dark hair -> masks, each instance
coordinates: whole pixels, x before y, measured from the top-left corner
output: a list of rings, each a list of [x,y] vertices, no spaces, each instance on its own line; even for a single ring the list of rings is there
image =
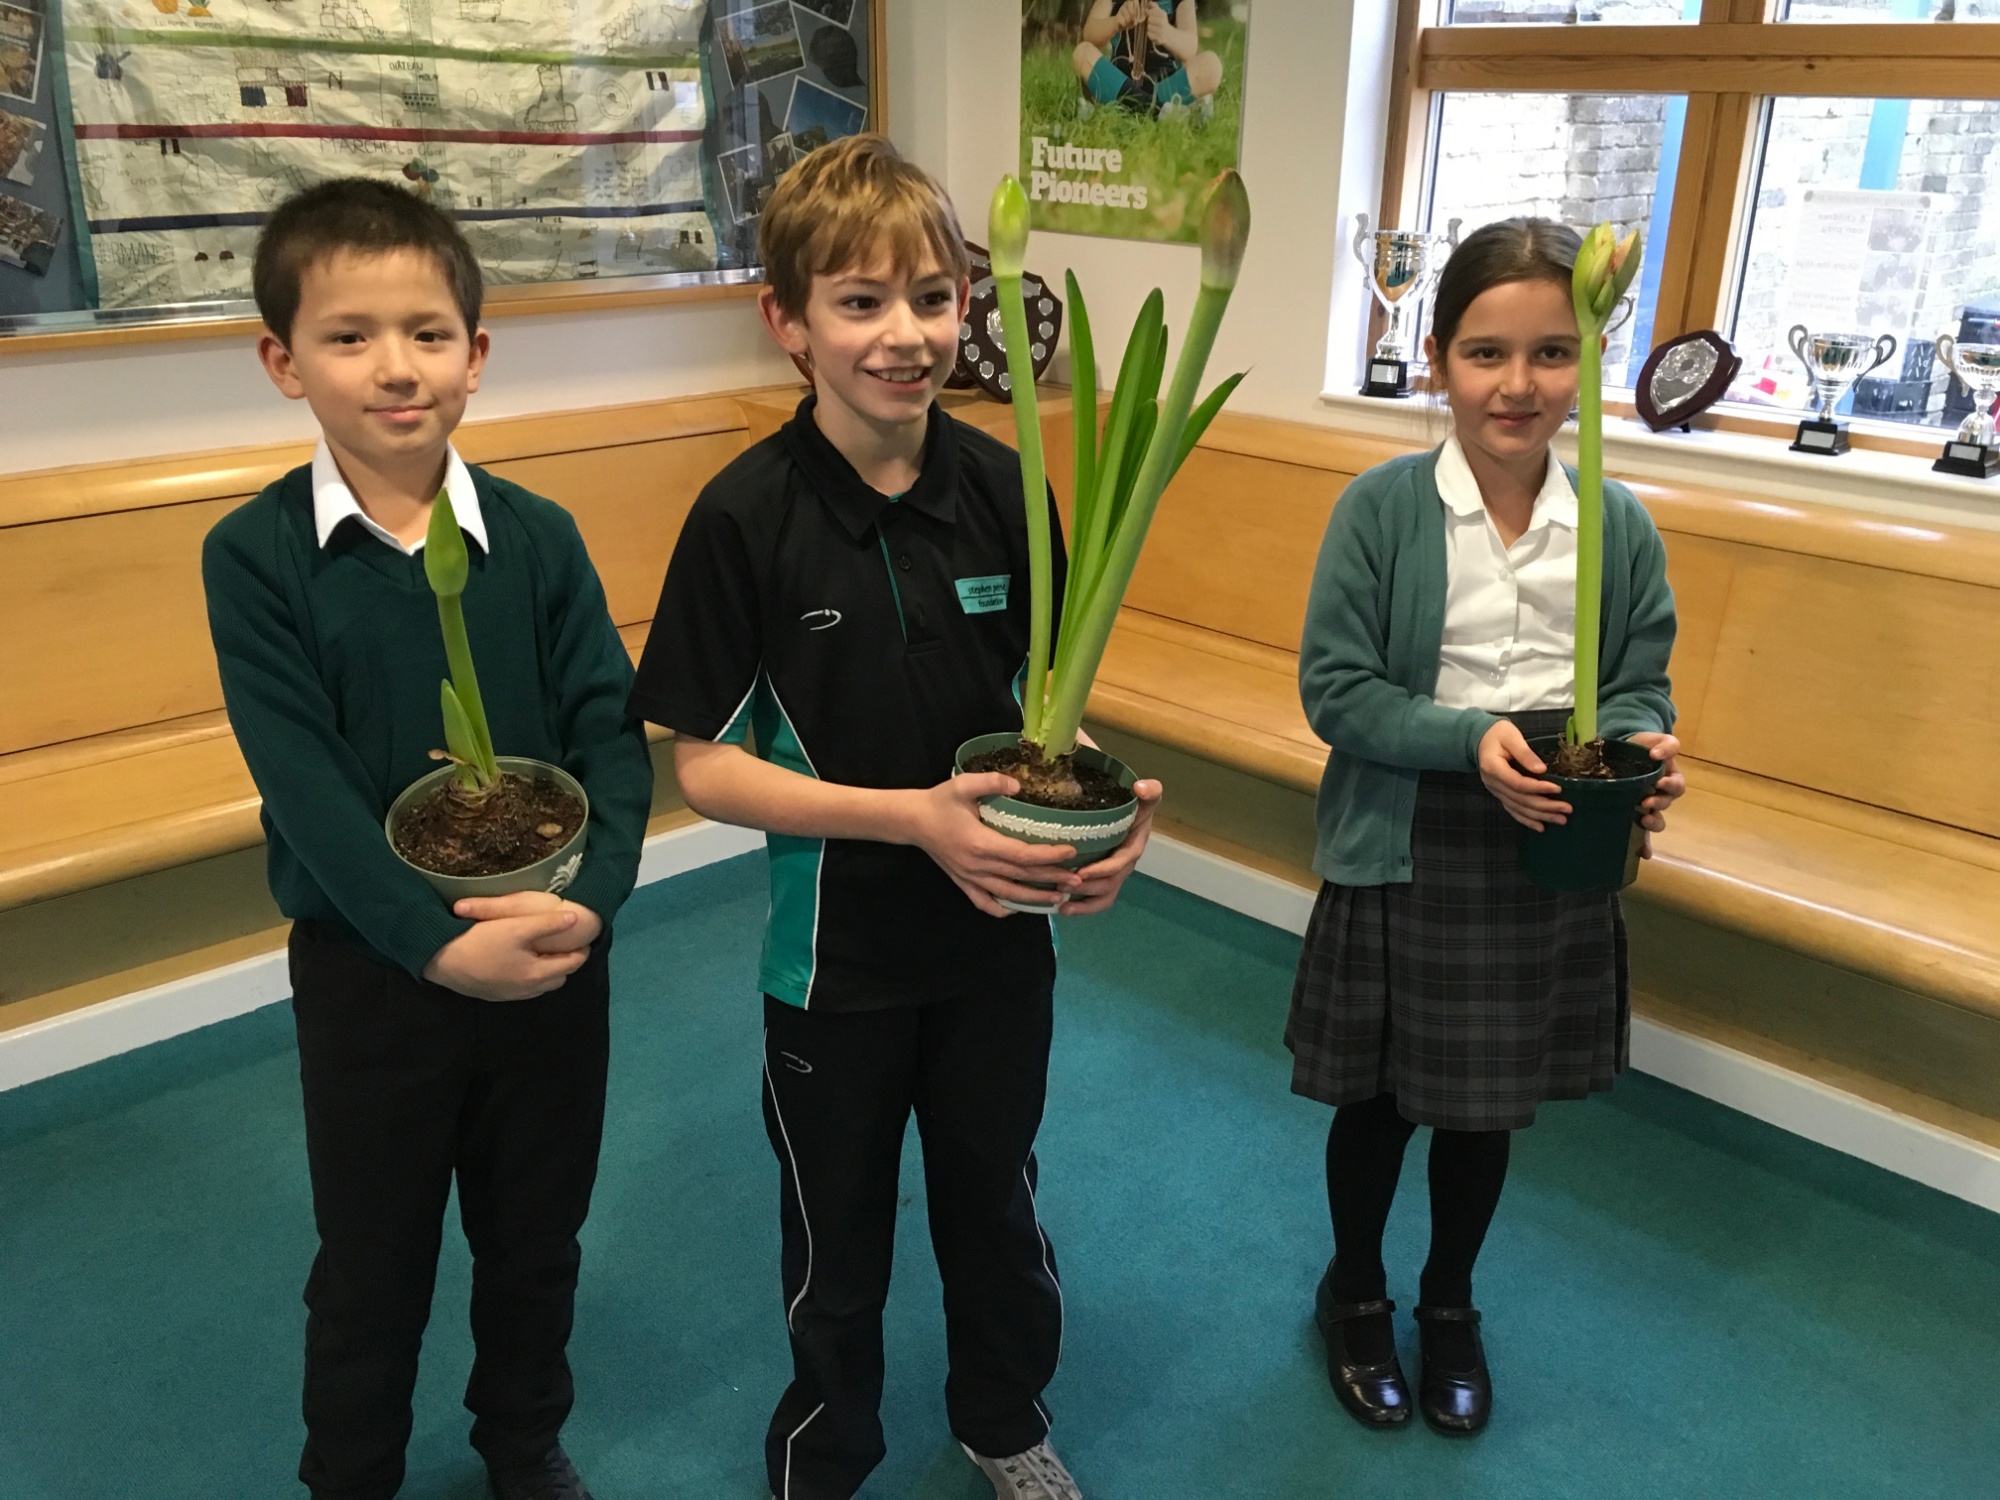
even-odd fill
[[[1484,225],[1465,238],[1452,253],[1438,281],[1432,309],[1431,328],[1441,364],[1466,310],[1479,295],[1498,285],[1513,282],[1547,280],[1569,287],[1583,237],[1575,230],[1554,220],[1536,217],[1518,217]]]
[[[270,215],[258,239],[253,266],[253,293],[264,323],[281,342],[289,345],[306,272],[313,265],[343,250],[368,255],[408,249],[429,253],[436,261],[465,319],[468,336],[479,326],[483,289],[478,260],[457,224],[447,214],[402,188],[380,180],[350,177],[324,181],[291,195]]]

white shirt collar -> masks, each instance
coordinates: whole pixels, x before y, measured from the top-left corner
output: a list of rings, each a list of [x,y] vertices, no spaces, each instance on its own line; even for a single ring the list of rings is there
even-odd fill
[[[1481,491],[1458,439],[1454,433],[1441,447],[1434,475],[1438,491],[1447,508],[1462,517],[1484,516],[1485,507]],[[1551,448],[1541,489],[1534,502],[1529,530],[1546,521],[1574,531],[1578,523],[1577,498],[1567,474]]]
[[[409,547],[366,514],[345,480],[324,437],[317,446],[312,463],[312,484],[317,543],[324,549],[338,525],[352,517],[375,537],[410,556],[422,551],[423,538]],[[449,447],[445,484],[459,527],[477,543],[483,554],[491,551],[476,488],[466,465],[454,449]]]

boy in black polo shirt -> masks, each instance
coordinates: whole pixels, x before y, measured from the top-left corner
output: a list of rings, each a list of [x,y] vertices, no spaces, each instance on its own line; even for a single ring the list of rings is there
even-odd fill
[[[306,1285],[305,1446],[299,1473],[317,1500],[387,1500],[401,1485],[419,1348],[429,1312],[443,1215],[454,1176],[474,1261],[472,1435],[499,1500],[589,1500],[557,1439],[574,1397],[565,1349],[605,1107],[609,924],[634,884],[653,778],[642,726],[624,714],[632,670],[574,523],[560,507],[461,462],[449,442],[486,360],[479,266],[455,225],[432,207],[386,183],[342,179],[305,190],[274,212],[259,242],[254,274],[266,371],[287,396],[308,401],[324,435],[315,457],[215,525],[202,554],[210,620],[230,722],[262,796],[271,890],[293,924],[290,953],[314,1209],[321,1245]],[[388,847],[381,821],[392,798],[428,771],[442,732],[438,690],[449,669],[420,551],[441,486],[473,545],[463,605],[496,746],[568,768],[590,797],[587,857],[563,896],[538,893],[448,905]]]
[[[975,814],[978,798],[1018,788],[1004,775],[951,776],[955,748],[971,736],[1018,727],[1028,638],[1027,539],[1016,453],[937,408],[968,297],[966,250],[944,192],[879,136],[855,136],[816,151],[782,179],[760,219],[765,319],[783,348],[811,363],[816,388],[783,431],[742,454],[701,493],[677,544],[631,702],[634,713],[676,730],[676,765],[689,803],[711,818],[768,830],[773,900],[764,948],[764,1118],[780,1168],[784,1303],[796,1371],[767,1431],[767,1472],[778,1500],[847,1500],[883,1456],[881,1315],[889,1284],[901,1145],[913,1109],[922,1135],[930,1228],[944,1288],[950,1367],[945,1396],[953,1433],[1009,1500],[1075,1500],[1079,1492],[1051,1448],[1043,1393],[1061,1353],[1062,1301],[1053,1252],[1035,1216],[1035,1140],[1045,1094],[1055,963],[1049,920],[1008,914],[995,898],[1042,902],[1053,878],[1071,914],[1107,907],[1142,852],[1158,784],[1141,782],[1142,813],[1126,846],[1078,876],[1057,868],[1069,850],[1031,847],[988,831]]]

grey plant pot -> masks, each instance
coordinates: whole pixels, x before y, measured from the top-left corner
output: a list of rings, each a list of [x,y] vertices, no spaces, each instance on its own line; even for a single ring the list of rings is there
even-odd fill
[[[491,897],[530,891],[559,893],[571,883],[581,866],[586,843],[589,818],[589,800],[581,784],[562,768],[529,758],[497,756],[498,768],[534,779],[555,782],[582,802],[586,817],[570,840],[560,850],[522,869],[488,876],[454,876],[427,870],[404,858],[396,848],[394,835],[406,810],[455,772],[448,764],[410,784],[394,801],[384,821],[385,834],[396,857],[419,874],[449,903],[469,897]]]
[[[1012,797],[996,796],[981,799],[978,810],[982,821],[997,831],[1032,844],[1073,846],[1077,853],[1062,866],[1076,871],[1105,857],[1125,840],[1137,819],[1138,805],[1136,795],[1109,809],[1080,811],[1046,807]],[[1077,763],[1109,773],[1129,790],[1138,778],[1128,765],[1094,747],[1079,746],[1074,755]],[[960,746],[954,758],[954,774],[961,772],[967,759],[1019,743],[1019,732],[1002,732],[974,737]],[[999,904],[1018,912],[1043,915],[1052,908],[1004,901]]]

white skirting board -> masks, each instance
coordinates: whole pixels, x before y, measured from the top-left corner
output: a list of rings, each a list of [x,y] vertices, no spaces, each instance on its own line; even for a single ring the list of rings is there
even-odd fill
[[[1633,1067],[1771,1124],[1980,1206],[2000,1212],[2000,1150],[1703,1038],[1635,1017],[1632,1036]],[[285,955],[278,952],[149,989],[0,1034],[0,1090],[14,1088],[259,1008],[289,995]],[[1313,906],[1314,892],[1170,837],[1155,836],[1140,868],[1156,879],[1285,931],[1303,934]],[[650,838],[642,855],[638,881],[644,885],[758,849],[764,837],[753,831],[703,821]]]

